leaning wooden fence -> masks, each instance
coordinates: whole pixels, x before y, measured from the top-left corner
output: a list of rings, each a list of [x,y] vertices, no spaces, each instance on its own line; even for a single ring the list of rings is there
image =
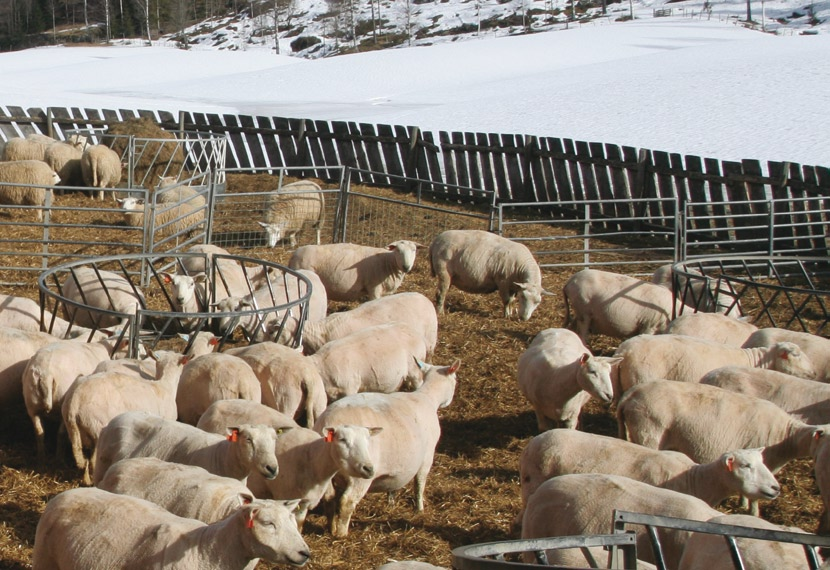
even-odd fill
[[[441,131],[436,134],[412,127],[272,117],[182,112],[177,116],[165,111],[0,107],[0,139],[41,131],[61,139],[63,131],[105,127],[114,122],[140,116],[150,117],[167,129],[228,135],[227,168],[301,167],[300,174],[326,179],[325,167],[342,166],[357,168],[351,182],[409,188],[417,178],[420,190],[442,194],[449,200],[473,200],[469,195],[457,194],[453,188],[470,187],[492,192],[499,203],[606,201],[599,214],[613,220],[626,217],[619,209],[621,201],[644,199],[639,211],[630,213],[634,219],[653,214],[653,229],[666,229],[665,219],[674,219],[676,212],[656,211],[661,198],[678,198],[681,209],[687,202],[696,206],[711,204],[712,216],[700,217],[700,225],[692,227],[698,240],[714,239],[705,230],[733,230],[737,222],[744,227],[739,236],[749,239],[761,238],[769,232],[761,221],[772,215],[789,214],[795,221],[789,231],[794,239],[811,241],[816,253],[826,253],[825,232],[815,233],[817,214],[822,225],[830,198],[830,168],[769,161],[765,166],[758,160],[747,159],[737,162],[603,143],[523,135]],[[760,199],[772,200],[789,211],[768,211]],[[575,214],[566,208],[547,207],[551,215],[567,217]],[[818,199],[823,206],[818,214],[804,207]],[[434,182],[434,187],[425,189],[423,181]],[[647,232],[651,224],[636,222]],[[777,245],[788,250],[786,241]],[[801,225],[799,217],[810,222]]]

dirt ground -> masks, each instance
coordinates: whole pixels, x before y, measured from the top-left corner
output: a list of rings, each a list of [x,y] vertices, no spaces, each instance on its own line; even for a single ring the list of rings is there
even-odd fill
[[[439,317],[439,343],[432,362],[449,365],[456,357],[462,360],[454,403],[440,412],[442,435],[426,488],[426,507],[423,513],[415,512],[411,487],[400,492],[390,507],[385,494],[368,495],[358,506],[347,538],[334,540],[326,530],[324,516],[312,513],[303,532],[313,554],[307,569],[371,569],[391,560],[419,560],[450,568],[451,550],[457,546],[516,538],[510,526],[519,508],[518,458],[526,442],[538,432],[530,407],[517,388],[516,361],[535,335],[543,329],[562,326],[564,314],[560,288],[574,271],[545,272],[543,285],[556,295],[547,298],[527,323],[501,317],[501,305],[496,295],[468,295],[452,289],[448,297],[448,311]],[[0,569],[29,568],[37,521],[47,501],[57,493],[80,485],[80,474],[65,457],[37,465],[33,429],[23,409],[4,410],[0,422]],[[801,460],[788,464],[778,475],[784,491],[777,500],[761,504],[761,516],[775,523],[797,526],[813,532],[822,508],[809,461]],[[581,430],[615,436],[616,426],[612,411],[592,401],[583,411]],[[433,299],[435,286],[422,251],[413,272],[405,278],[400,291],[418,291]],[[618,342],[604,337],[594,337],[591,347],[595,354],[611,355]],[[37,298],[34,286],[5,292]],[[725,513],[739,510],[737,501],[731,500],[720,507]],[[288,253],[267,253],[272,261],[286,261]],[[330,311],[349,308],[345,305],[331,304]],[[253,256],[257,250],[246,250],[245,255]],[[261,562],[258,568],[276,567]]]

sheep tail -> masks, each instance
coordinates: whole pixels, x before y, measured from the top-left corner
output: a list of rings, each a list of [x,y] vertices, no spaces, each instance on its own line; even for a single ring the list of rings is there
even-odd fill
[[[571,320],[570,308],[569,304],[569,300],[564,288],[563,289],[563,298],[565,309],[565,315],[563,323],[561,328],[569,328]]]

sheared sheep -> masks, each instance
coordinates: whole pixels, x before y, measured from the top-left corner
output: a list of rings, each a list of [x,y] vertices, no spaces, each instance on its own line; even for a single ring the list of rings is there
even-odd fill
[[[761,347],[768,347],[780,342],[789,342],[799,346],[802,351],[810,358],[818,372],[815,380],[826,383],[830,383],[830,339],[806,332],[794,331],[772,327],[767,328],[761,328],[752,333],[743,344],[744,348]]]
[[[314,271],[320,278],[325,288],[328,298],[335,301],[358,301],[365,297],[371,300],[396,292],[405,277],[414,267],[417,247],[423,247],[415,242],[407,240],[399,240],[391,243],[384,248],[380,248],[348,243],[342,243],[322,245],[308,245],[300,247],[292,254],[288,266],[293,269],[304,269]]]
[[[297,235],[307,223],[316,230],[316,243],[320,245],[320,237],[325,211],[324,196],[320,186],[311,180],[301,180],[282,186],[276,194],[271,194],[265,207],[264,220],[257,223],[266,230],[268,247],[275,247],[281,241],[289,240],[289,247],[297,247]]]
[[[541,271],[530,250],[522,244],[483,230],[448,230],[435,237],[429,247],[429,251],[432,275],[437,277],[437,292],[436,301],[438,313],[443,314],[446,295],[451,285],[467,293],[484,294],[498,291],[504,307],[504,316],[509,317],[512,312],[512,303],[518,296],[518,315],[521,320],[528,320],[542,300],[542,295],[551,295],[542,288]]]
[[[60,178],[56,172],[44,162],[37,160],[22,160],[10,162],[0,162],[0,204],[36,206],[36,216],[38,221],[43,221],[43,210],[47,197],[53,191],[50,187],[60,184]]]
[[[0,327],[0,344],[3,348],[0,352],[0,410],[17,409],[22,409],[23,403],[22,376],[29,359],[41,348],[58,340],[55,336],[43,332],[27,331],[6,327]]]
[[[93,188],[98,188],[98,200],[104,200],[104,188],[114,188],[120,183],[122,175],[122,166],[121,157],[114,151],[105,145],[88,145],[83,151],[81,158],[81,169],[84,185]]]
[[[37,525],[32,563],[33,570],[84,570],[92,568],[118,568],[124,570],[144,570],[155,567],[176,570],[202,568],[240,570],[255,567],[259,558],[276,563],[302,566],[310,558],[309,549],[296,528],[291,513],[298,501],[255,501],[240,508],[227,518],[210,525],[191,519],[179,517],[148,501],[99,489],[82,488],[65,491],[50,500]]]
[[[91,267],[80,267],[69,272],[61,285],[60,290],[65,298],[76,303],[96,309],[111,311],[125,315],[120,317],[93,310],[81,309],[64,303],[64,311],[67,319],[82,326],[100,328],[118,326],[123,329],[130,326],[130,316],[135,316],[138,310],[145,307],[145,298],[139,287],[120,274]]]
[[[153,220],[154,231],[164,235],[170,235],[187,230],[189,235],[199,230],[205,219],[205,197],[194,188],[187,186],[181,186],[171,190],[156,193],[157,198],[155,205],[156,211]],[[131,197],[116,200],[119,206],[124,210],[123,216],[128,226],[137,227],[144,225],[145,212],[150,209],[143,199]]]
[[[737,318],[719,313],[708,313],[700,312],[680,315],[670,322],[665,332],[671,334],[690,336],[735,347],[741,347],[758,328],[743,317]]]
[[[41,332],[41,307],[37,302],[25,297],[0,294],[0,327],[8,327],[30,332]],[[46,331],[58,338],[82,338],[88,341],[94,341],[109,337],[109,331],[99,330],[94,331],[88,328],[73,324],[44,309],[43,314],[43,324]]]

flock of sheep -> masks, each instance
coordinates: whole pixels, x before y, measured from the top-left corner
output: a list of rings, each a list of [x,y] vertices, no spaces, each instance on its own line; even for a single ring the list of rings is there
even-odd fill
[[[145,358],[124,358],[124,346],[100,327],[123,327],[118,318],[106,323],[85,309],[54,318],[53,336],[39,331],[40,308],[31,301],[4,295],[0,317],[0,338],[19,360],[0,370],[1,398],[21,396],[37,433],[39,457],[45,457],[44,423],[56,419],[88,487],[63,492],[49,502],[37,527],[32,567],[61,569],[102,567],[252,568],[258,559],[301,566],[312,555],[300,532],[309,510],[324,504],[332,536],[347,537],[352,514],[367,492],[394,492],[414,481],[416,510],[424,510],[424,490],[441,432],[438,410],[451,404],[461,363],[430,364],[438,341],[438,320],[451,286],[473,294],[499,293],[505,318],[529,320],[546,295],[540,269],[527,247],[481,230],[449,230],[438,235],[429,246],[428,259],[437,281],[436,304],[418,292],[396,293],[423,245],[402,239],[380,249],[350,244],[318,245],[324,206],[319,186],[303,181],[283,187],[294,200],[270,201],[262,224],[272,246],[283,240],[293,247],[304,223],[318,229],[318,244],[298,247],[287,264],[313,284],[300,352],[285,344],[301,329],[299,318],[216,319],[212,333],[199,331],[187,354],[152,350]],[[535,413],[540,433],[524,449],[519,466],[522,506],[514,523],[523,538],[608,533],[613,509],[776,529],[758,516],[757,501],[773,499],[781,492],[774,473],[793,458],[812,457],[825,508],[819,530],[830,531],[829,444],[828,340],[805,333],[757,328],[736,316],[740,307],[696,302],[697,312],[674,297],[663,270],[651,282],[588,268],[573,275],[562,292],[569,328],[543,328],[516,362],[518,386]],[[231,312],[295,297],[267,273],[243,276],[233,260],[215,257],[225,276],[206,308],[205,266],[184,265],[164,277],[178,312]],[[62,294],[96,308],[131,314],[142,302],[141,293],[113,273],[93,278],[81,271],[65,282]],[[725,543],[668,529],[660,533],[668,568],[732,568]],[[738,541],[748,568],[802,568],[805,554],[800,546]],[[619,439],[577,431],[580,410],[591,397],[617,407]],[[579,565],[605,560],[605,551],[548,551],[549,563]],[[15,159],[16,144],[6,144],[1,181],[52,186],[62,168],[49,167],[52,179],[35,182],[4,178],[4,164],[30,165],[45,158]],[[229,327],[240,327],[252,344],[215,353],[216,335],[229,335]],[[594,356],[589,348],[591,334],[602,334],[622,340],[614,356]],[[735,494],[747,498],[751,515],[723,515],[712,507]],[[110,187],[86,148],[76,159],[81,173],[98,172],[89,187]],[[328,301],[360,301],[356,308],[327,315]],[[645,533],[638,534],[638,551],[646,564],[654,563]],[[22,199],[3,186],[2,204],[43,205]],[[192,249],[210,256],[228,252],[209,245]],[[383,565],[387,568],[433,567],[413,562]]]

